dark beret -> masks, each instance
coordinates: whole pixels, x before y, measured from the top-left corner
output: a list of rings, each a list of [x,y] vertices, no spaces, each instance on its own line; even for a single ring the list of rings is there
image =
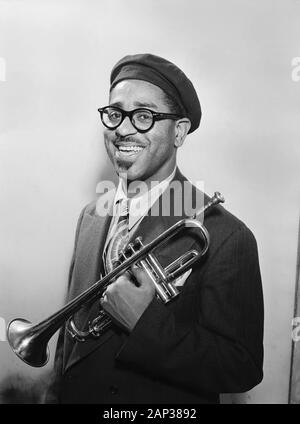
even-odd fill
[[[201,117],[201,106],[195,89],[192,83],[183,72],[176,65],[169,61],[156,55],[148,54],[138,54],[136,55],[129,55],[124,57],[116,64],[112,70],[110,78],[111,89],[119,82],[126,79],[137,79],[147,81],[159,87],[171,97],[185,112],[185,116],[189,118],[191,123],[190,133],[197,129],[200,123]]]

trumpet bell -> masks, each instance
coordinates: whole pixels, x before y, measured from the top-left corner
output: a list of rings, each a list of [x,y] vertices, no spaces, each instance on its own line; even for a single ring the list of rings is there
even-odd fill
[[[152,280],[155,286],[157,294],[164,303],[168,302],[180,293],[173,281],[187,270],[207,252],[210,243],[208,231],[199,221],[198,217],[205,214],[208,209],[216,204],[225,202],[223,196],[216,192],[209,202],[189,218],[182,219],[174,224],[146,245],[143,245],[141,238],[137,238],[134,243],[128,244],[128,251],[125,249],[120,258],[119,264],[108,274],[96,282],[88,289],[80,294],[68,303],[61,309],[43,321],[35,325],[24,319],[15,319],[8,324],[7,331],[7,339],[12,350],[19,358],[29,365],[36,367],[42,367],[48,362],[49,356],[48,341],[58,329],[67,323],[66,328],[74,339],[78,341],[85,341],[89,336],[98,337],[110,325],[110,320],[104,312],[91,322],[87,330],[78,330],[72,317],[87,302],[95,301],[115,279],[130,269],[133,264],[140,264]],[[175,260],[164,269],[153,253],[158,247],[163,246],[174,236],[188,228],[194,228],[198,230],[198,235],[203,241],[203,247],[201,251],[193,250],[187,252]]]
[[[42,367],[49,361],[49,349],[47,345],[47,341],[42,333],[36,332],[34,326],[30,321],[23,319],[14,319],[7,325],[7,339],[11,348],[16,355],[28,365],[36,367]],[[37,346],[37,342],[39,342],[39,349]],[[43,335],[44,341],[42,338]]]

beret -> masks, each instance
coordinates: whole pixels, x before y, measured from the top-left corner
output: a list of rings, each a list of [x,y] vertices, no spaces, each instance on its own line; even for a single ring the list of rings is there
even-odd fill
[[[159,87],[171,97],[184,110],[185,116],[189,118],[191,122],[191,127],[188,133],[191,133],[198,128],[201,118],[201,106],[195,89],[192,83],[187,77],[181,69],[171,62],[161,57],[150,54],[137,54],[135,55],[128,55],[119,60],[113,68],[110,77],[111,90],[120,81],[128,79],[135,79],[147,81]]]

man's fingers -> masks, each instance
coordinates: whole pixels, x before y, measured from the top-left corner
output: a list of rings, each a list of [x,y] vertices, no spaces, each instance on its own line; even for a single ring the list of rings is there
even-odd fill
[[[108,299],[106,295],[105,296],[100,298],[100,301],[102,309],[109,315],[112,321],[118,325],[122,324],[121,325],[124,329],[128,331],[129,329],[127,324],[123,318],[110,304]]]
[[[147,273],[144,269],[136,265],[132,265],[131,270],[133,275],[140,284],[141,287],[149,287],[154,288],[154,285],[151,279]]]
[[[120,291],[122,292],[124,289],[129,290],[140,288],[144,289],[148,289],[151,291],[156,289],[151,279],[145,270],[137,265],[133,265],[130,269],[130,271],[127,271],[119,277],[111,284],[107,288],[105,292],[106,294],[106,299],[104,300],[109,300],[111,296],[113,296]]]
[[[122,277],[124,277],[129,280],[130,280],[131,276],[131,272],[128,270],[123,273],[125,274],[122,274]]]

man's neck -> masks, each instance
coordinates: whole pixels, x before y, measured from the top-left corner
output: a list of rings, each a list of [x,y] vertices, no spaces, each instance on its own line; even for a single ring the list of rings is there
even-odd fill
[[[123,182],[123,190],[126,194],[129,200],[130,199],[135,197],[139,197],[148,192],[158,185],[169,179],[174,177],[176,169],[176,164],[175,167],[165,176],[159,180],[158,180],[154,178],[148,179],[144,181],[131,181],[127,183],[127,188],[125,185],[125,180],[121,181]]]

